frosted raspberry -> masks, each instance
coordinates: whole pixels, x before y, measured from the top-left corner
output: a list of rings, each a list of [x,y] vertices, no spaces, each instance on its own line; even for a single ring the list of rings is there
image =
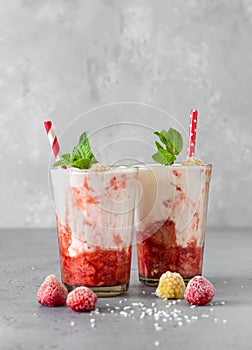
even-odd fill
[[[73,310],[78,312],[82,312],[94,310],[98,298],[97,297],[95,293],[90,289],[86,287],[78,287],[69,293],[67,299],[67,305]]]
[[[184,298],[191,304],[201,306],[206,304],[210,302],[213,298],[215,294],[215,289],[211,282],[209,281],[205,278],[201,276],[194,276],[189,282],[187,286],[184,294]]]
[[[40,287],[37,293],[37,298],[39,303],[45,306],[53,307],[54,306],[61,306],[65,305],[68,293],[68,292],[65,286],[57,279],[55,275],[50,275],[45,278],[45,280]]]
[[[178,299],[182,297],[184,293],[185,289],[185,285],[184,281],[182,277],[179,273],[167,271],[166,273],[162,274],[161,278],[160,276],[159,284],[155,292],[158,297],[163,298],[174,299]]]

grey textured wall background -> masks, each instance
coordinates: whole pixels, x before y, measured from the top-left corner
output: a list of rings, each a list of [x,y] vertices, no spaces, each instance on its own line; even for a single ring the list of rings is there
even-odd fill
[[[176,122],[162,112],[140,105],[118,105],[98,110],[78,119],[71,127],[62,132],[76,117],[91,109],[101,105],[119,101],[134,101],[154,105],[170,114],[180,122],[179,128],[187,130],[189,109],[198,108],[200,112],[198,135],[198,154],[215,166],[212,180],[208,224],[218,226],[252,226],[252,159],[251,155],[252,143],[252,0],[202,0],[146,1],[106,0],[102,1],[66,0],[28,0],[18,1],[0,0],[0,123],[1,199],[0,206],[0,227],[48,227],[54,225],[54,215],[49,197],[47,179],[51,153],[42,123],[46,119],[53,119],[62,143],[63,151],[67,151],[73,146],[82,130],[89,130],[94,147],[104,161],[113,162],[125,157],[148,161],[152,152],[153,138],[151,128],[176,126]],[[129,123],[102,128],[109,123],[124,122]],[[130,138],[125,147],[125,138]],[[131,125],[135,121],[141,125]]]

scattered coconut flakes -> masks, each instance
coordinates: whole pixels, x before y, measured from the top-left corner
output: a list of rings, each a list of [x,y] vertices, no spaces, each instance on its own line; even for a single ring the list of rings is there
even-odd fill
[[[150,317],[152,315],[153,311],[152,309],[148,308],[147,310],[146,308],[146,312]]]
[[[140,319],[143,319],[145,316],[146,315],[144,311],[143,311],[140,316]]]
[[[120,315],[124,316],[125,317],[129,316],[128,315],[128,313],[124,311],[120,311]]]
[[[127,306],[123,307],[123,310],[126,310],[131,309],[131,306]]]
[[[162,327],[157,323],[154,323],[155,330],[158,331],[160,331],[164,328]]]

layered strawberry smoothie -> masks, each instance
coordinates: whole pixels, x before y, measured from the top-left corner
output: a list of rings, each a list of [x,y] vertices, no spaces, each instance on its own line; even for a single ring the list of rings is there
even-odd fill
[[[141,186],[136,213],[136,230],[139,276],[141,281],[150,285],[157,285],[160,276],[167,271],[177,272],[181,274],[184,279],[187,280],[194,276],[202,274],[202,264],[205,234],[209,185],[212,169],[212,165],[174,165],[170,166],[154,165],[147,165],[138,167],[139,171],[138,180]]]
[[[120,294],[129,288],[133,229],[136,181],[138,170],[130,167],[119,167],[117,168],[79,170],[75,168],[62,169],[58,168],[51,170],[55,207],[57,218],[58,235],[62,280],[69,290],[77,286],[89,286],[100,296]]]

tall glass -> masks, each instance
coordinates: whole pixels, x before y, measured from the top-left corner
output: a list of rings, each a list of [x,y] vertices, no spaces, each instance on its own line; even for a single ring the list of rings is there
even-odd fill
[[[111,168],[107,171],[101,171],[79,170],[75,168],[64,169],[60,168],[52,169],[51,173],[58,232],[58,238],[60,259],[62,280],[66,287],[70,290],[78,286],[87,286],[94,290],[98,296],[106,296],[119,295],[128,289],[130,279],[130,275],[135,199],[137,169],[126,167]]]
[[[157,285],[161,275],[167,271],[177,272],[180,273],[186,282],[194,276],[202,273],[203,252],[204,248],[209,186],[212,169],[212,165],[192,166],[185,166],[175,165],[171,166],[153,165],[146,165],[144,166],[139,166],[139,171],[138,180],[141,186],[140,197],[136,212],[136,230],[138,259],[139,279],[147,285]]]

